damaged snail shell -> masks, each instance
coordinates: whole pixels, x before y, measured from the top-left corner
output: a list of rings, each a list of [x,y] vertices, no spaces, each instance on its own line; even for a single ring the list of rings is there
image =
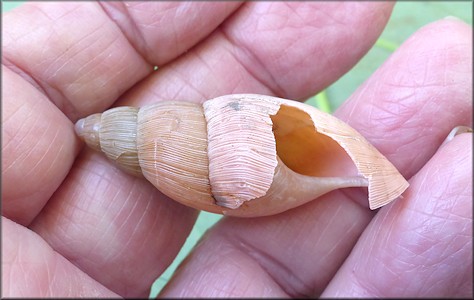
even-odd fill
[[[359,133],[342,121],[307,104],[275,97],[251,94],[235,94],[218,97],[199,104],[175,101],[161,102],[139,108],[131,107],[116,107],[99,114],[94,114],[78,121],[75,126],[77,134],[90,147],[104,153],[122,169],[131,174],[144,177],[163,193],[182,204],[202,210],[234,216],[247,217],[273,215],[301,205],[335,189],[350,187],[368,187],[369,207],[373,209],[379,208],[400,196],[408,186],[407,182],[393,165]]]

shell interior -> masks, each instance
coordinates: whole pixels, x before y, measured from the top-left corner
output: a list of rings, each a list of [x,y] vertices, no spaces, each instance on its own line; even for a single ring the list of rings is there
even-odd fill
[[[277,153],[280,158],[289,168],[297,173],[304,175],[318,177],[346,177],[361,176],[358,172],[356,166],[347,153],[335,140],[326,135],[319,133],[309,115],[305,112],[299,109],[282,104],[276,115],[271,116],[273,123],[273,131],[276,141]]]

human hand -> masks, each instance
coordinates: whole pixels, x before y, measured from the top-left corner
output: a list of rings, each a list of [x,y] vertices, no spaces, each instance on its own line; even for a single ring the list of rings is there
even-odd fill
[[[3,66],[2,248],[3,296],[66,297],[147,297],[151,284],[174,259],[192,227],[198,213],[167,198],[144,180],[124,174],[99,154],[84,148],[74,134],[73,123],[79,118],[115,105],[142,105],[162,100],[181,99],[200,101],[229,93],[258,93],[303,100],[335,81],[362,57],[378,37],[390,15],[392,3],[303,3],[235,2],[83,3],[31,3],[4,15]],[[200,242],[159,296],[235,296],[239,297],[332,296],[364,296],[381,297],[426,296],[472,297],[472,134],[461,134],[437,150],[446,136],[455,125],[472,125],[472,29],[462,22],[444,19],[419,30],[335,113],[373,143],[410,181],[410,187],[401,198],[373,213],[365,207],[366,195],[359,189],[336,190],[306,205],[275,216],[251,219],[223,218]]]

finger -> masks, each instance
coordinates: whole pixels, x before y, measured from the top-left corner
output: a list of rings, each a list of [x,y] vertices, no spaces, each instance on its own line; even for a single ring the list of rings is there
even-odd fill
[[[74,298],[83,297],[99,298],[106,297],[117,297],[117,295],[104,287],[76,267],[56,252],[36,234],[24,227],[2,216],[2,295],[7,298],[14,297],[26,298],[30,297],[37,298],[49,297],[54,298],[63,298],[70,297]]]
[[[303,206],[273,217],[254,219],[225,219],[209,232],[162,293],[163,297],[182,296],[204,296],[218,292],[222,295],[242,291],[244,296],[254,296],[251,291],[245,293],[246,281],[227,282],[222,274],[226,274],[231,265],[245,257],[248,262],[237,269],[241,278],[253,278],[252,284],[266,292],[264,285],[259,285],[259,279],[267,280],[271,278],[290,296],[313,296],[321,293],[349,253],[374,213],[356,203],[366,201],[366,195],[351,193],[352,189],[333,192]],[[472,102],[471,71],[471,28],[464,23],[446,20],[431,24],[415,33],[351,98],[338,113],[339,117],[345,119],[357,129],[367,135],[368,140],[379,146],[387,142],[392,151],[383,148],[382,152],[406,175],[415,174],[430,154],[434,153],[449,130],[461,123],[471,123]],[[429,79],[409,89],[405,86],[394,85],[391,79],[403,77],[406,82],[416,81],[430,73]],[[405,132],[407,126],[414,132],[409,147],[404,137],[396,137],[398,131]],[[221,244],[230,245],[226,251],[219,251],[216,246]],[[266,296],[281,297],[279,290],[274,293],[270,290]],[[403,113],[397,119],[397,112],[412,112],[410,120]],[[436,119],[436,127],[432,122],[435,111],[442,111]],[[410,164],[415,154],[418,159],[417,164]],[[360,114],[364,122],[357,121]],[[379,119],[391,122],[374,122]],[[396,100],[405,95],[404,101]]]
[[[424,168],[412,178],[410,190],[403,199],[384,209],[374,218],[357,243],[351,254],[322,295],[324,297],[440,297],[457,298],[472,297],[473,288],[472,279],[472,134],[461,134],[440,149]]]
[[[162,66],[190,49],[212,31],[241,5],[241,1],[223,2],[149,2],[111,2],[105,1],[100,3],[107,14],[114,21],[134,47],[144,56],[146,60],[158,66]]]
[[[162,64],[180,54],[210,32],[238,6],[239,2],[218,4],[210,3],[109,3],[79,2],[77,3],[28,3],[13,11],[6,13],[3,17],[3,63],[26,79],[59,107],[72,120],[90,113],[103,110],[112,104],[117,97],[151,72],[153,65]],[[196,7],[198,14],[194,15],[188,12]],[[183,41],[176,38],[188,38]]]
[[[260,2],[247,2],[203,42],[171,64],[164,66],[123,97],[119,105],[130,104],[138,106],[162,100],[184,100],[197,102],[230,93],[254,93],[275,95],[290,99],[304,100],[334,81],[353,66],[370,48],[385,26],[394,3],[330,3]]]
[[[110,162],[100,155],[91,151],[84,151],[77,159],[74,167],[64,182],[31,225],[31,229],[38,233],[58,252],[90,276],[114,292],[124,297],[147,297],[152,283],[168,266],[179,251],[191,229],[197,216],[197,211],[181,205],[164,196],[147,181],[125,174],[119,169],[110,169]]]
[[[2,104],[3,108],[2,119],[3,134],[2,141],[2,215],[26,226],[39,212],[66,176],[79,149],[72,123],[42,94],[30,85],[23,78],[3,66],[2,71]]]
[[[4,15],[4,24],[3,63],[26,79],[46,96],[70,118],[74,120],[84,112],[107,107],[124,91],[150,72],[151,68],[129,43],[114,23],[107,16],[97,3],[85,2],[81,3],[29,3]]]
[[[406,46],[400,48],[394,56],[365,83],[351,99],[339,108],[336,115],[356,128],[366,137],[384,154],[397,159],[402,155],[398,165],[407,179],[413,176],[431,157],[454,126],[461,125],[472,127],[472,70],[465,65],[472,62],[472,28],[461,21],[445,20],[425,27],[405,42]],[[424,150],[413,153],[408,149],[420,149]],[[444,39],[441,43],[438,39],[440,33]],[[407,153],[411,154],[408,159],[402,159]],[[449,107],[448,114],[443,113]],[[426,145],[435,145],[427,148]],[[437,117],[424,117],[429,115]]]
[[[31,227],[38,232],[61,253],[72,260],[79,266],[108,287],[122,295],[134,296],[144,294],[145,289],[157,275],[165,269],[177,252],[178,245],[184,241],[184,232],[190,229],[190,223],[196,215],[194,211],[182,208],[178,211],[176,204],[166,204],[170,201],[141,181],[144,186],[133,191],[143,190],[143,195],[129,196],[131,186],[139,185],[137,180],[130,184],[131,179],[93,154],[84,154],[78,163],[78,167],[71,176],[66,179],[63,190],[57,192],[54,198]],[[105,256],[110,250],[110,246],[130,239],[130,232],[134,233],[135,239],[120,252],[115,255]],[[152,203],[146,193],[153,193],[157,202],[152,210],[156,210],[161,206],[170,206],[169,212],[164,212],[157,217],[146,207]],[[117,216],[131,208],[133,203],[137,208],[121,227],[116,224],[123,219]],[[159,232],[163,238],[153,240],[140,238],[142,233]],[[215,87],[211,84],[204,84],[199,87],[204,92],[210,91]],[[180,87],[184,90],[192,91],[192,86],[184,84]],[[94,249],[95,256],[91,256],[91,250],[86,245],[97,245]],[[154,223],[160,217],[168,227]],[[180,82],[173,82],[167,87],[174,88],[180,85]],[[97,186],[91,178],[97,178],[97,173],[101,179]],[[133,91],[147,91],[142,84]],[[92,235],[89,224],[100,224],[94,227],[95,231]],[[132,265],[136,276],[130,276],[129,271]],[[206,42],[208,50],[217,45]],[[141,248],[143,240],[147,241],[146,247]],[[196,63],[198,70],[203,66]],[[75,207],[78,213],[71,213]],[[252,78],[245,82],[252,82]]]

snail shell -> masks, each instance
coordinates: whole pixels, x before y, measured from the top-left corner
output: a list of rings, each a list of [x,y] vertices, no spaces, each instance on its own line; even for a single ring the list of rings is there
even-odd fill
[[[276,214],[306,203],[330,191],[341,188],[367,186],[369,194],[369,208],[376,209],[397,198],[408,187],[408,183],[391,163],[359,133],[342,121],[311,106],[299,102],[268,96],[252,94],[235,94],[215,98],[200,104],[174,101],[157,103],[139,108],[131,107],[119,107],[110,109],[100,114],[94,114],[78,121],[75,126],[77,134],[92,148],[102,152],[128,173],[144,177],[163,193],[182,204],[206,211],[241,217],[252,217]]]

